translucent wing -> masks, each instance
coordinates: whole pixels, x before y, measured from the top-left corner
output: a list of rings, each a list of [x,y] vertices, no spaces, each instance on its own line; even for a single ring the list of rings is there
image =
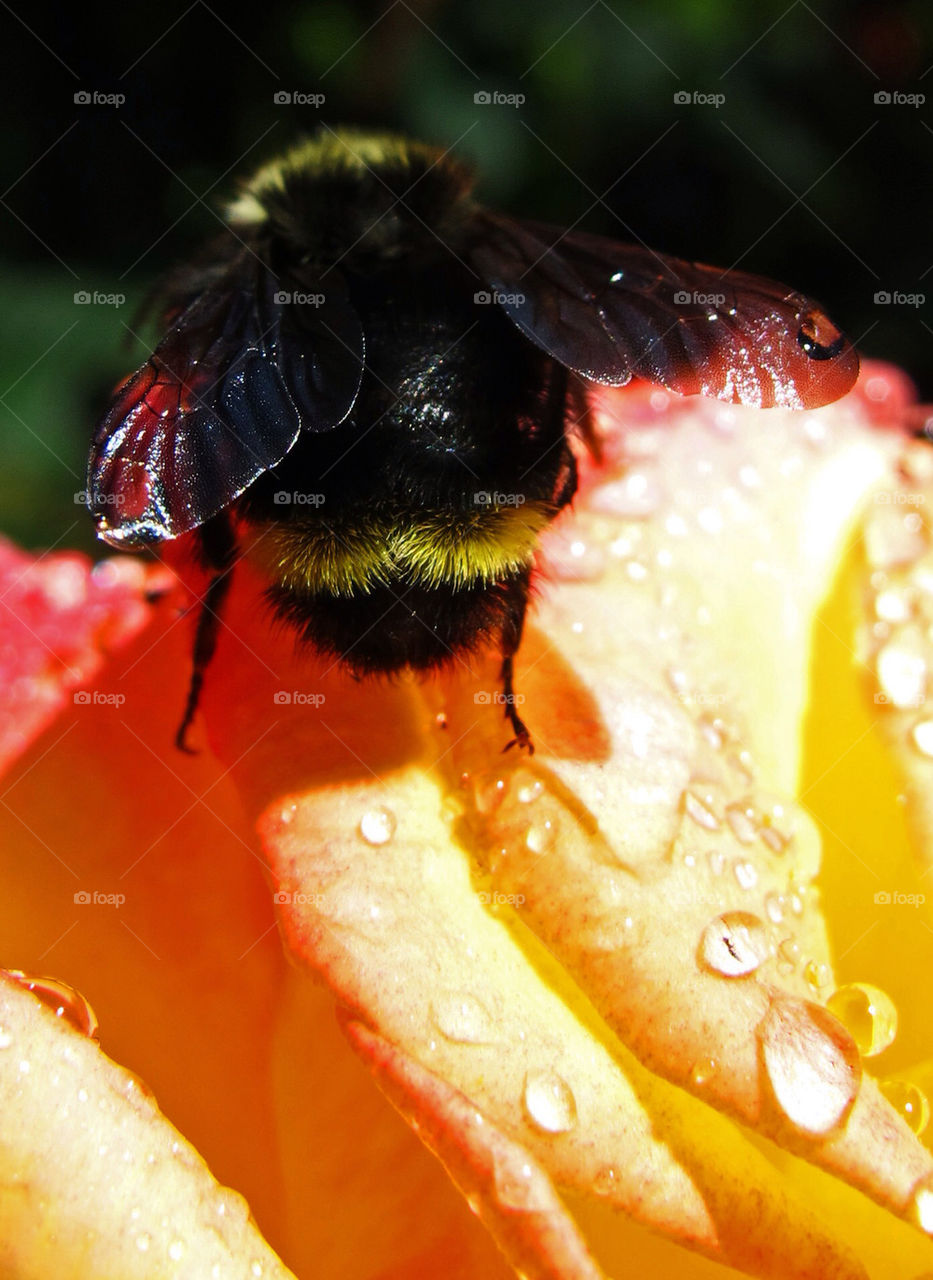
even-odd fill
[[[478,215],[477,238],[471,250],[472,262],[513,322],[540,348],[587,379],[620,386],[635,374],[684,394],[701,394],[760,407],[814,408],[839,398],[855,384],[859,359],[848,340],[814,301],[775,282],[743,272],[730,272],[657,254],[641,247],[534,223],[520,223],[485,211]]]
[[[228,273],[200,293],[176,319],[147,362],[119,388],[93,439],[89,462],[87,494],[100,536],[113,545],[139,545],[177,537],[211,519],[289,452],[302,430],[318,432],[334,428],[349,415],[359,390],[363,363],[363,339],[360,323],[343,292],[335,287],[314,308],[292,307],[291,294],[280,291],[272,274],[243,254]]]

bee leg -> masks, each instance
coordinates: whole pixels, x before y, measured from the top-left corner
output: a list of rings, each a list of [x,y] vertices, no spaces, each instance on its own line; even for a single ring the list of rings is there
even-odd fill
[[[513,664],[514,656],[520,644],[527,605],[530,570],[526,570],[512,582],[511,606],[502,636],[502,647],[503,657],[500,675],[504,700],[504,715],[509,720],[515,736],[505,747],[506,751],[515,746],[528,750],[529,755],[534,753],[534,747],[529,730],[517,712],[513,681],[514,675]]]
[[[221,622],[221,611],[232,581],[233,562],[236,545],[229,524],[226,520],[210,521],[200,531],[200,552],[203,563],[215,571],[202,598],[192,653],[192,668],[184,712],[175,737],[175,747],[188,754],[197,754],[196,749],[189,747],[186,738],[198,707],[206,670],[214,655]]]

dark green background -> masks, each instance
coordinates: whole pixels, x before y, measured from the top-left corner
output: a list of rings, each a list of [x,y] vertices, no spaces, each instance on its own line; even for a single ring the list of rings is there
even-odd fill
[[[214,211],[242,175],[322,120],[398,128],[459,149],[477,162],[483,199],[512,211],[624,238],[634,236],[671,253],[771,274],[821,298],[866,354],[897,360],[933,398],[933,308],[876,306],[875,291],[933,292],[930,221],[933,106],[877,105],[878,90],[933,94],[933,22],[929,4],[843,3],[603,0],[467,0],[386,5],[266,2],[246,10],[181,0],[156,6],[28,6],[16,0],[1,12],[0,72],[6,124],[0,144],[0,434],[0,529],[31,546],[93,546],[87,515],[72,496],[82,488],[87,438],[111,384],[140,360],[143,347],[122,345],[136,308],[156,276],[217,229]],[[522,107],[474,105],[480,89],[525,94]],[[326,94],[323,108],[275,105],[279,91]],[[124,306],[77,306],[75,292],[125,293]],[[75,105],[79,90],[124,94],[122,107]],[[725,93],[722,107],[676,104],[675,92]]]

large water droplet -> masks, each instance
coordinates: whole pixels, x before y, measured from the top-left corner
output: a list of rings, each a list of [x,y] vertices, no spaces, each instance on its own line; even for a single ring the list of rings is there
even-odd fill
[[[13,1042],[13,1036],[7,1029],[0,1025],[0,1049],[5,1049],[10,1047]]]
[[[765,895],[765,909],[769,919],[773,923],[778,924],[783,921],[785,912],[785,901],[784,896],[776,892],[772,891]]]
[[[699,948],[699,960],[704,967],[722,976],[729,977],[745,976],[754,972],[768,955],[768,945],[765,927],[760,918],[748,912],[734,911],[725,913],[708,924],[702,936]]]
[[[862,1070],[857,1046],[845,1028],[821,1006],[801,1000],[781,996],[773,1001],[757,1031],[768,1079],[778,1105],[793,1124],[807,1133],[826,1134],[844,1120],[858,1092]]]
[[[451,1042],[469,1044],[493,1044],[497,1038],[495,1023],[485,1006],[469,992],[451,992],[438,997],[432,1004],[434,1021],[440,1032]]]
[[[893,1079],[879,1082],[880,1091],[916,1135],[921,1135],[928,1126],[930,1118],[930,1105],[926,1095],[919,1087],[909,1081]]]
[[[54,978],[32,976],[20,970],[9,970],[9,975],[31,992],[57,1016],[67,1022],[82,1034],[92,1038],[96,1037],[99,1029],[99,1022],[88,1001],[77,991],[69,985]]]
[[[561,1076],[551,1070],[533,1070],[526,1074],[523,1095],[523,1102],[528,1119],[537,1127],[547,1133],[566,1133],[575,1126],[577,1119],[576,1102],[571,1088]]]
[[[889,1047],[896,1037],[898,1020],[896,1007],[888,995],[877,987],[862,983],[851,983],[838,988],[826,1002],[831,1013],[840,1020],[852,1036],[864,1057],[876,1056]]]
[[[393,812],[384,805],[364,813],[359,825],[360,834],[367,843],[376,846],[388,843],[396,831],[397,821]]]

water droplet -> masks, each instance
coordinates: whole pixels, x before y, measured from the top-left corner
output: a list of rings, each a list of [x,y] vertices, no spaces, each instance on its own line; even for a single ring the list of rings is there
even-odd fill
[[[727,806],[725,813],[728,823],[738,840],[743,843],[750,844],[756,840],[758,833],[758,828],[754,809],[734,804]]]
[[[557,579],[564,581],[597,581],[604,575],[606,560],[605,553],[600,546],[587,544],[582,538],[576,538],[567,543],[553,538],[546,547],[546,563]]]
[[[525,804],[530,804],[539,798],[543,791],[543,785],[540,780],[534,779],[533,781],[522,784],[517,791],[517,798],[520,803]]]
[[[925,695],[927,675],[926,642],[905,629],[899,636],[885,645],[878,655],[877,669],[880,688],[892,704],[900,708],[915,707],[922,704]]]
[[[875,613],[882,622],[893,623],[905,622],[910,618],[912,610],[910,597],[905,591],[893,589],[886,589],[875,596]]]
[[[600,486],[591,493],[589,503],[592,510],[629,519],[645,518],[653,514],[660,503],[661,493],[656,478],[643,471],[632,471],[621,479]]]
[[[930,1118],[930,1105],[926,1095],[922,1090],[909,1081],[892,1079],[879,1082],[880,1091],[918,1137],[926,1129]]]
[[[528,1119],[538,1128],[547,1133],[562,1133],[570,1131],[576,1125],[577,1115],[575,1098],[567,1082],[557,1073],[547,1070],[533,1070],[526,1074],[523,1095],[523,1102]]]
[[[447,715],[443,712],[438,712],[435,716],[435,725],[440,730],[446,730],[448,726]]]
[[[5,1049],[11,1046],[13,1042],[13,1037],[11,1033],[0,1025],[0,1049]]]
[[[772,891],[765,896],[765,909],[769,919],[773,923],[778,924],[782,922],[784,918],[785,904],[784,896]]]
[[[799,965],[801,958],[801,951],[798,943],[792,936],[782,940],[778,948],[778,966],[780,971],[785,974],[792,972]]]
[[[701,733],[711,747],[715,750],[721,750],[728,735],[723,722],[719,719],[704,716],[699,719],[698,726]]]
[[[724,913],[708,924],[702,936],[699,949],[699,958],[702,965],[713,972],[726,977],[744,976],[753,973],[768,955],[768,944],[763,922],[756,916],[748,912],[736,911]]]
[[[691,1070],[690,1076],[693,1083],[696,1087],[701,1087],[705,1086],[718,1070],[718,1064],[716,1059],[710,1057],[700,1060],[694,1064]]]
[[[255,1280],[260,1280],[263,1274],[263,1265],[257,1260],[252,1260],[250,1266],[251,1275],[257,1279]]]
[[[865,526],[865,544],[868,561],[871,566],[878,569],[889,569],[899,565],[908,564],[918,559],[926,549],[922,528],[909,525],[899,504],[877,504]]]
[[[736,860],[733,864],[733,872],[736,880],[741,887],[746,890],[751,890],[755,888],[758,882],[758,872],[754,865],[750,862],[740,860]]]
[[[280,822],[284,825],[290,824],[293,820],[297,811],[297,803],[292,803],[283,807],[280,813]]]
[[[136,1237],[135,1242],[137,1249],[141,1252],[146,1252],[149,1250],[151,1243],[151,1236],[147,1233],[141,1233]]]
[[[525,839],[526,846],[532,853],[543,854],[549,851],[553,846],[556,834],[556,828],[554,823],[550,818],[542,822],[534,824],[528,828]]]
[[[877,987],[862,983],[845,984],[833,992],[826,1003],[828,1009],[846,1028],[852,1036],[864,1058],[876,1056],[889,1047],[896,1037],[898,1020],[896,1007],[888,995]]]
[[[532,1212],[543,1209],[550,1210],[551,1205],[540,1179],[535,1178],[532,1166],[528,1163],[516,1164],[515,1158],[507,1155],[501,1157],[493,1156],[494,1164],[493,1173],[497,1200],[502,1207],[521,1212]]]
[[[99,1029],[99,1022],[87,1000],[71,986],[54,978],[32,976],[20,970],[9,970],[9,975],[31,992],[57,1016],[67,1022],[82,1034],[95,1039]]]
[[[450,992],[437,998],[432,1005],[433,1019],[439,1031],[449,1040],[456,1043],[473,1044],[493,1044],[497,1038],[495,1023],[485,1006],[471,993]]]
[[[603,1197],[610,1197],[616,1194],[620,1186],[620,1182],[617,1170],[611,1166],[605,1166],[596,1172],[593,1182],[593,1190],[596,1195]]]
[[[804,1131],[816,1134],[827,1133],[844,1120],[856,1097],[861,1081],[861,1062],[857,1047],[846,1029],[821,1006],[802,1000],[783,997],[774,999],[758,1031],[765,1068],[776,1101],[791,1122]]]
[[[168,1252],[169,1258],[173,1261],[179,1261],[183,1258],[185,1250],[185,1246],[183,1241],[176,1239],[169,1244]]]
[[[821,991],[831,983],[832,976],[828,965],[811,960],[804,965],[803,976],[804,980],[817,997]]]
[[[913,728],[911,734],[914,745],[921,754],[927,757],[933,757],[933,720],[927,719],[917,723]]]
[[[397,821],[393,812],[386,807],[380,806],[364,814],[359,825],[360,834],[367,843],[376,846],[388,843],[396,831]]]
[[[718,830],[721,823],[707,803],[709,797],[702,799],[691,792],[686,791],[683,800],[684,811],[697,825],[708,830]]]
[[[477,811],[482,815],[487,816],[495,812],[502,804],[507,794],[508,788],[508,783],[506,779],[495,775],[483,775],[475,781],[474,794]]]

